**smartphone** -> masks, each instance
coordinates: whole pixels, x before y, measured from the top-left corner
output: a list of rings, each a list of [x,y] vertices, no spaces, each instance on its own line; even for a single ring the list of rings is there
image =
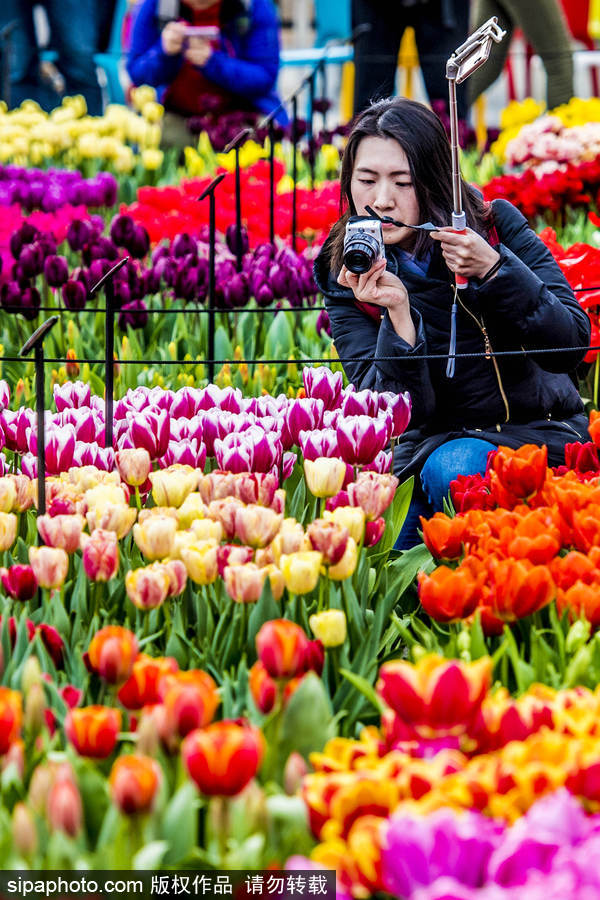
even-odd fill
[[[219,38],[220,34],[220,29],[216,26],[198,26],[188,25],[185,29],[185,37],[195,37],[204,38],[208,40],[215,40]]]

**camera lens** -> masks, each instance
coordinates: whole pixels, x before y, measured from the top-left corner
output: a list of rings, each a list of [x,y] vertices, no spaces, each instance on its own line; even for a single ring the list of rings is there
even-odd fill
[[[379,243],[372,235],[366,232],[353,235],[345,242],[343,261],[347,269],[355,274],[362,274],[370,270],[378,256],[379,248]]]
[[[369,271],[372,266],[373,262],[372,256],[370,252],[363,249],[351,249],[346,252],[343,259],[345,267],[354,274],[362,274]]]

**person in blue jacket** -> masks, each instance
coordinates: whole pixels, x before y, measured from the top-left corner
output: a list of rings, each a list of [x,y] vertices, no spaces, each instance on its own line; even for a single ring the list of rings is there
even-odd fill
[[[223,113],[233,110],[253,110],[266,116],[279,106],[280,100],[275,88],[279,66],[279,29],[277,15],[272,0],[184,0],[141,0],[133,25],[127,68],[134,85],[148,84],[157,88],[159,99],[170,114],[185,119],[209,113]],[[215,40],[193,35],[193,27],[210,26],[220,29]],[[275,117],[283,125],[287,123],[286,113],[282,108]]]
[[[547,444],[549,465],[563,464],[565,443],[590,440],[574,373],[589,347],[591,325],[555,260],[516,207],[501,199],[487,205],[474,187],[461,183],[468,228],[459,235],[449,227],[453,205],[450,144],[440,119],[424,105],[398,97],[374,103],[356,119],[342,160],[341,191],[349,209],[334,226],[315,264],[315,278],[325,298],[334,344],[348,378],[357,388],[410,393],[413,417],[394,452],[395,473],[401,478],[416,475],[413,500],[397,546],[403,549],[417,542],[418,517],[441,509],[454,477],[485,472],[488,453],[500,444],[515,448],[527,443]],[[367,215],[367,205],[378,214],[412,226],[429,221],[440,227],[430,233],[390,224],[383,226],[385,256],[364,273],[356,276],[343,265],[345,228],[349,215]],[[457,294],[456,354],[480,354],[456,359],[454,374],[447,367],[451,328],[451,306]],[[468,288],[455,291],[454,274],[468,278]],[[518,351],[512,355],[494,357],[496,351]]]

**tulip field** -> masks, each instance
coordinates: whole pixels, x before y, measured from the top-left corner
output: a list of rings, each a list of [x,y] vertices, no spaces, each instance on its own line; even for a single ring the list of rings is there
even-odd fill
[[[403,900],[596,899],[600,883],[594,848],[600,849],[600,362],[600,100],[576,100],[548,114],[531,100],[506,108],[499,136],[485,153],[466,149],[463,168],[488,199],[506,197],[523,211],[559,264],[592,322],[592,340],[579,383],[589,417],[590,442],[566,445],[564,464],[549,468],[545,446],[501,447],[489,456],[486,473],[454,480],[444,510],[421,522],[422,542],[406,552],[394,549],[414,488],[394,474],[394,451],[411,421],[411,396],[357,389],[344,378],[311,263],[339,214],[342,132],[317,135],[313,185],[304,144],[299,145],[294,186],[291,142],[276,135],[273,232],[269,229],[269,154],[256,139],[240,147],[242,228],[237,239],[234,155],[221,152],[240,121],[196,123],[197,136],[181,157],[159,148],[162,110],[150,88],[133,93],[133,109],[111,106],[102,118],[87,117],[82,98],[69,98],[48,116],[31,103],[0,115],[0,855],[2,870],[335,870],[339,900],[389,896]],[[115,339],[112,440],[106,422],[106,291],[90,289],[127,256],[114,278]],[[45,395],[37,397],[33,358],[19,351],[51,314],[59,318],[45,339]],[[219,172],[212,247],[208,201],[198,200]]]

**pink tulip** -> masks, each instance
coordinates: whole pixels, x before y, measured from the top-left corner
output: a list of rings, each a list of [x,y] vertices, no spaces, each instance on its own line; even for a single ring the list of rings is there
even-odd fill
[[[410,394],[407,392],[396,394],[392,392],[383,392],[379,394],[379,412],[385,412],[392,417],[393,424],[391,433],[391,437],[397,437],[405,431],[411,416],[411,401]]]
[[[367,389],[359,392],[346,392],[341,403],[341,411],[343,416],[353,416],[364,415],[372,417],[377,416],[378,410],[378,393]]]
[[[37,478],[37,457],[31,453],[25,453],[21,458],[21,472],[33,480]]]
[[[0,382],[0,409],[6,409],[10,402],[10,389],[7,382],[3,378]]]
[[[281,394],[276,397],[264,396],[257,398],[250,398],[246,404],[246,412],[253,414],[260,417],[267,415],[272,416],[277,418],[284,414],[290,402],[284,394]]]
[[[323,418],[323,428],[333,428],[335,429],[340,418],[343,417],[340,408],[335,410],[325,411]]]
[[[326,457],[334,457],[339,455],[336,430],[332,428],[325,428],[320,430],[302,431],[299,436],[299,444],[304,458],[313,461],[319,458]]]
[[[221,388],[214,384],[209,384],[199,392],[198,403],[198,409],[207,411],[216,408],[233,413],[237,413],[241,412],[244,404],[242,393],[239,389],[231,387]]]
[[[76,442],[74,426],[70,425],[59,426],[53,424],[46,428],[45,440],[46,444],[45,451],[46,470],[48,475],[56,475],[69,469],[73,463]],[[29,449],[33,454],[37,454],[37,429],[31,428],[28,432]]]
[[[343,377],[341,372],[333,372],[325,366],[317,367],[311,367],[305,366],[302,372],[303,382],[308,398],[321,399],[324,404],[325,410],[332,410],[337,407],[343,385]]]
[[[364,467],[364,470],[377,472],[382,474],[391,472],[392,460],[392,452],[381,451],[376,457],[372,463],[368,464]]]
[[[7,446],[11,450],[16,450],[17,446],[17,413],[4,408],[0,413],[0,427],[3,435],[2,444]]]
[[[37,517],[37,525],[40,536],[47,546],[63,548],[69,554],[74,553],[79,547],[82,531],[85,525],[85,520],[83,516],[78,514],[70,515],[59,515],[52,517],[48,514]]]
[[[197,388],[186,386],[175,392],[169,411],[172,419],[182,418],[189,419],[193,418],[199,411],[200,396],[201,392]]]
[[[284,449],[289,450],[294,445],[298,445],[300,432],[312,430],[321,428],[324,411],[324,402],[319,399],[297,399],[290,402],[285,414],[285,425],[283,431],[283,438]]]
[[[203,411],[189,420],[186,437],[190,439],[195,438],[205,444],[208,456],[214,457],[214,444],[215,440],[220,439],[224,436],[222,429],[224,423],[228,421],[229,415],[223,413],[217,409],[213,409],[208,411]]]
[[[175,396],[175,394],[171,389],[167,389],[157,386],[147,390],[148,406],[165,410],[169,412]]]
[[[152,461],[161,458],[165,453],[168,447],[170,432],[169,414],[164,410],[152,409],[145,409],[139,414],[128,413],[127,417],[129,424],[129,433],[135,448],[143,447],[148,450]]]
[[[66,382],[62,385],[55,384],[53,389],[55,405],[58,412],[68,409],[72,409],[85,407],[89,408],[90,404],[91,392],[90,385],[78,380],[77,382]]]
[[[375,419],[362,415],[341,418],[336,429],[340,456],[345,461],[353,465],[364,465],[372,462],[380,451],[385,447],[389,438],[389,420]]]
[[[16,412],[16,450],[20,453],[24,453],[30,449],[28,445],[28,431],[33,427],[36,422],[36,415],[33,409],[26,408],[22,408]],[[37,453],[37,444],[35,449],[30,452]]]
[[[197,469],[203,470],[206,462],[207,453],[205,445],[195,438],[191,440],[177,441],[171,440],[165,454],[159,461],[159,467],[165,468],[175,464],[180,464],[189,465]]]
[[[82,535],[81,540],[83,568],[88,578],[93,581],[107,582],[117,574],[119,560],[119,556],[117,535],[113,531],[97,528],[92,531],[91,535]]]
[[[267,434],[257,426],[253,426],[240,434],[231,433],[222,440],[215,440],[215,455],[219,468],[232,472],[269,472],[280,465],[283,452],[281,441],[277,434]]]
[[[285,480],[291,476],[294,467],[297,461],[297,454],[292,451],[287,451],[283,454],[282,469],[282,480]]]

